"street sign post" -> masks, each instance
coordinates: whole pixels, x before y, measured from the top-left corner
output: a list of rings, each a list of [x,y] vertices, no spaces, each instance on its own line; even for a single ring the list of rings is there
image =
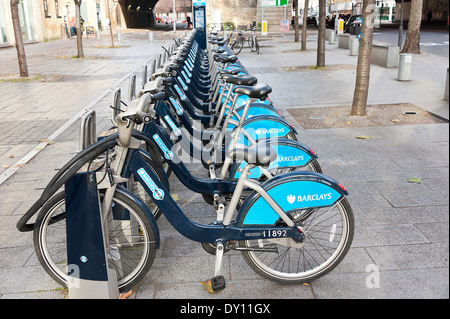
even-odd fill
[[[267,35],[267,21],[264,20],[264,8],[267,7],[285,7],[284,21],[285,19],[286,21],[286,9],[288,2],[288,0],[260,0],[261,10],[261,34],[263,35]]]
[[[261,0],[261,7],[272,7],[287,6],[288,0]]]

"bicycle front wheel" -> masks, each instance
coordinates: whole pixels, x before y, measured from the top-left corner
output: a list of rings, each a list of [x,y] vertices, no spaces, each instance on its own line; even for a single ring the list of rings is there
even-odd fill
[[[241,51],[244,45],[244,42],[241,40],[236,40],[238,41],[234,42],[231,48],[234,55],[238,55]]]
[[[146,215],[131,199],[119,192],[115,192],[113,199],[114,210],[111,210],[107,217],[109,241],[106,257],[110,267],[116,270],[119,288],[122,292],[127,291],[139,282],[146,274],[151,267],[156,253],[156,238],[152,227]],[[65,192],[60,192],[52,197],[41,210],[36,220],[33,237],[35,250],[39,261],[47,273],[62,286],[67,287],[68,279],[67,247],[65,209]],[[118,212],[124,212],[126,216],[118,218]]]
[[[274,281],[285,284],[295,284],[308,283],[328,273],[340,263],[350,248],[354,232],[354,220],[352,211],[347,199],[344,198],[334,206],[301,210],[289,212],[296,225],[303,228],[306,238],[303,247],[299,248],[279,244],[272,241],[259,239],[243,241],[239,243],[241,247],[250,248],[272,248],[272,252],[248,251],[242,251],[243,257],[251,268],[260,275]]]

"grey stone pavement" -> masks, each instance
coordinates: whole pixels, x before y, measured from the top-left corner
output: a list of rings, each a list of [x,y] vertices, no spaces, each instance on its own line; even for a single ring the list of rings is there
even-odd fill
[[[261,278],[248,267],[238,252],[228,252],[224,258],[224,268],[228,286],[224,291],[213,294],[207,292],[200,283],[212,277],[214,269],[214,257],[205,252],[199,244],[186,239],[176,232],[163,216],[158,220],[161,236],[161,246],[150,271],[137,287],[134,299],[245,299],[249,298],[274,299],[449,299],[449,106],[443,97],[448,58],[425,53],[413,56],[413,78],[407,82],[396,81],[397,68],[389,69],[372,65],[368,104],[411,103],[445,119],[442,123],[428,124],[322,129],[304,129],[288,113],[286,109],[351,105],[353,95],[357,58],[335,44],[326,44],[326,66],[348,66],[288,73],[283,67],[315,65],[317,32],[308,32],[308,51],[300,52],[300,43],[294,43],[292,32],[261,42],[261,55],[256,55],[245,48],[239,55],[240,60],[261,83],[268,83],[273,89],[271,96],[275,104],[299,132],[298,139],[319,154],[319,161],[325,174],[337,180],[347,188],[356,223],[355,237],[348,255],[334,271],[308,285],[286,286]],[[110,94],[102,94],[114,87],[121,86],[125,102],[128,82],[126,76],[131,72],[136,72],[139,85],[142,64],[161,50],[161,46],[171,40],[158,33],[153,43],[148,42],[146,32],[136,30],[125,34],[119,48],[110,49],[107,38],[85,40],[87,59],[79,60],[69,58],[76,53],[74,40],[63,40],[26,46],[31,74],[35,79],[25,82],[0,82],[0,165],[0,294],[0,299],[65,298],[59,286],[41,268],[34,252],[32,234],[18,232],[15,226],[19,218],[37,199],[58,168],[79,151],[79,121],[71,120],[91,103],[97,115],[97,133],[110,127],[109,108]],[[198,195],[187,190],[171,176],[171,194],[179,197],[178,202],[189,217],[199,222],[208,223],[214,220],[215,212]],[[13,48],[0,50],[0,74],[18,73]],[[190,164],[191,173],[201,175],[205,171],[197,164]],[[420,177],[425,183],[408,183],[408,177]],[[369,135],[371,139],[355,139],[361,135]]]

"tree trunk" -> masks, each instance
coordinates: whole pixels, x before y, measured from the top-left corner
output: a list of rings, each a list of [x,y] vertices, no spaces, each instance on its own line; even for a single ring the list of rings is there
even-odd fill
[[[362,35],[360,39],[360,49],[358,59],[357,67],[356,82],[351,112],[351,115],[355,115],[362,116],[366,115],[366,111],[369,87],[370,71],[372,46],[374,22],[375,0],[363,1],[363,9],[362,7],[363,14]]]
[[[80,8],[82,1],[83,0],[74,0],[75,4],[76,14],[76,24],[77,44],[77,57],[80,58],[84,58],[84,55],[82,41],[82,36],[80,20]]]
[[[307,36],[306,32],[307,28],[307,24],[308,6],[308,0],[305,0],[303,13],[302,24],[302,37],[301,46],[301,50],[304,51],[306,50],[306,40]]]
[[[114,41],[112,27],[111,19],[110,6],[109,0],[106,0],[106,2],[108,13],[109,25],[111,40],[111,44],[112,48],[116,47],[114,45]]]
[[[21,27],[20,26],[19,14],[18,9],[18,4],[19,0],[10,0],[11,9],[13,26],[15,38],[17,52],[20,74],[21,77],[29,77],[26,57],[23,40]]]
[[[325,65],[325,43],[326,21],[326,0],[319,0],[319,25],[318,38],[317,59],[317,67],[324,67]]]
[[[420,54],[420,31],[422,16],[422,12],[423,0],[412,0],[411,3],[407,34],[404,46],[401,52],[404,53]]]
[[[299,33],[298,16],[298,0],[293,0],[294,14],[294,25],[293,23],[294,31],[294,40],[295,42],[299,42]]]

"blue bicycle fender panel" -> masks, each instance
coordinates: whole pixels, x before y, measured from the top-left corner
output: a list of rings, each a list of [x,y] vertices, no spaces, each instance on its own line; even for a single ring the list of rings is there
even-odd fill
[[[295,180],[280,184],[266,191],[282,209],[286,212],[293,210],[321,207],[333,206],[337,201],[341,199],[343,195],[335,189],[328,185],[318,181],[302,180]],[[273,225],[279,218],[278,214],[271,208],[263,198],[259,197],[250,207],[245,217],[243,225]]]
[[[292,129],[286,122],[279,120],[274,116],[269,117],[271,118],[263,119],[267,116],[257,116],[260,118],[256,120],[256,117],[251,118],[249,122],[244,124],[243,128],[246,132],[252,138],[256,141],[263,139],[274,138],[279,137],[283,137],[287,136]],[[242,133],[239,138],[238,143],[248,146],[250,141],[246,138]]]
[[[255,105],[256,106],[250,105],[246,119],[251,118],[255,116],[262,115],[271,115],[283,118],[283,117],[277,110],[272,107],[267,105],[267,107]],[[228,124],[227,130],[232,130],[236,126],[232,124]],[[239,109],[241,110],[236,110],[239,116],[242,116],[243,110],[243,108]],[[234,115],[231,118],[231,120],[238,121],[240,120]]]
[[[251,98],[245,95],[240,95],[236,100],[235,108],[236,107],[240,107],[245,105],[246,103],[246,102]],[[268,105],[270,105],[270,104],[269,100],[262,101],[258,99],[253,103],[260,103]],[[228,105],[231,106],[232,104],[232,102],[229,102]]]
[[[270,145],[276,151],[277,155],[277,159],[269,164],[268,170],[277,168],[300,167],[306,166],[313,158],[304,150],[300,148],[290,145]],[[241,176],[240,169],[244,168],[247,164],[247,162],[243,161],[239,164],[238,162],[237,165],[238,167],[232,169],[230,175],[230,179],[237,179]],[[248,178],[257,179],[263,175],[263,173],[259,167],[256,167],[250,170]]]

